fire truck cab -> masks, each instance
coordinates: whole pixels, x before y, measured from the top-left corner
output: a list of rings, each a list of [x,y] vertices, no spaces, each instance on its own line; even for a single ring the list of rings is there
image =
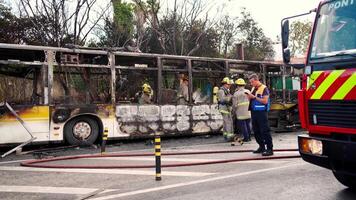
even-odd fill
[[[308,131],[308,135],[304,135],[298,136],[299,147],[299,151],[303,159],[306,161],[331,170],[339,182],[353,189],[356,189],[356,1],[352,0],[329,0],[321,2],[316,10],[315,20],[311,34],[302,82],[302,88],[298,93],[298,102],[301,125]],[[290,55],[288,47],[289,24],[288,19],[293,17],[282,19],[282,40],[283,58],[285,63],[289,65]]]

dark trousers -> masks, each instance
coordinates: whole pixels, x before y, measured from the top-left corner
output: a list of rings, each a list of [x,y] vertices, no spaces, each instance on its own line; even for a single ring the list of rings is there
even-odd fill
[[[240,132],[242,133],[245,140],[249,140],[251,135],[250,119],[246,119],[244,120],[237,120],[237,126]]]
[[[254,134],[256,141],[262,149],[267,149],[265,148],[272,150],[273,148],[272,138],[271,136],[270,129],[268,121],[268,112],[266,111],[251,111],[252,122],[252,126],[254,133]]]

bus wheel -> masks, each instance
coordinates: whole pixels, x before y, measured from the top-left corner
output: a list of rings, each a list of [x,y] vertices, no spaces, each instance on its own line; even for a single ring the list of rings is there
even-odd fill
[[[93,119],[89,117],[80,116],[82,117],[77,117],[69,121],[65,126],[64,131],[64,135],[65,139],[69,144],[74,145],[92,145],[96,140],[99,134],[99,126],[97,122]]]
[[[333,172],[334,175],[339,182],[348,187],[354,190],[356,189],[356,176],[349,175],[336,172]]]

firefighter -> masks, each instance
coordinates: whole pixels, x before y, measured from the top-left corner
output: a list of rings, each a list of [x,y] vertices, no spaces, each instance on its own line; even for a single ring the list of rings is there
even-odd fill
[[[248,142],[252,140],[250,138],[251,136],[251,127],[250,129],[251,114],[249,110],[249,100],[245,93],[249,91],[245,89],[245,87],[246,83],[245,83],[244,79],[240,78],[235,81],[236,87],[237,85],[235,92],[233,96],[233,109],[235,113],[237,121],[236,123],[239,131],[242,133],[244,142]]]
[[[233,124],[231,112],[232,108],[232,96],[230,93],[230,89],[232,82],[228,77],[225,77],[222,81],[222,85],[219,90],[217,94],[218,106],[219,111],[222,115],[223,119],[223,135],[226,141],[228,141],[232,140],[234,136],[233,129]]]
[[[178,104],[183,105],[187,105],[189,102],[189,95],[188,84],[189,82],[187,77],[185,76],[183,76],[180,82],[179,91],[178,89],[177,98]]]
[[[152,104],[152,99],[153,91],[150,85],[146,83],[142,85],[142,93],[139,99],[139,104]]]
[[[252,86],[251,92],[245,92],[249,99],[250,103],[249,108],[251,112],[252,122],[253,129],[256,141],[260,147],[252,153],[262,153],[263,156],[269,156],[273,155],[273,144],[268,121],[268,114],[270,103],[269,94],[269,90],[265,85],[260,82],[257,74],[253,74],[249,77],[249,81]]]

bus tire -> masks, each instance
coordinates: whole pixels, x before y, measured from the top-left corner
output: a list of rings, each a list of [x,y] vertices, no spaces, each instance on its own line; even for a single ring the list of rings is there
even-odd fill
[[[356,176],[354,176],[346,174],[335,172],[333,172],[334,175],[339,182],[348,187],[351,189],[356,190]]]
[[[97,122],[97,121],[90,117],[85,116],[81,116],[75,118],[71,120],[65,125],[64,130],[64,135],[66,142],[72,145],[90,145],[94,144],[94,143],[98,137],[99,133],[99,126]]]

